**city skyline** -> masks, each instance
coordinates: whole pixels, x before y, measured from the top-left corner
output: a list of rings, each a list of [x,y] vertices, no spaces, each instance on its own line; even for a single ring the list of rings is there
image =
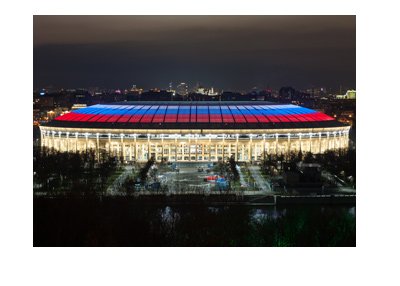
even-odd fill
[[[347,86],[341,85],[333,87],[329,86],[309,86],[300,89],[293,85],[289,85],[277,87],[265,86],[253,86],[246,89],[224,89],[217,86],[212,86],[203,84],[200,82],[196,82],[195,84],[183,83],[178,81],[175,83],[170,81],[168,85],[154,86],[148,86],[145,88],[136,84],[132,84],[127,86],[110,86],[106,87],[102,86],[61,86],[45,85],[33,88],[33,92],[42,95],[47,92],[73,91],[73,90],[106,92],[111,93],[125,93],[139,88],[141,92],[152,91],[168,91],[176,92],[177,87],[182,84],[186,84],[188,94],[197,93],[201,90],[206,91],[211,91],[215,94],[221,94],[225,92],[241,93],[244,94],[254,92],[269,92],[278,93],[281,89],[292,88],[296,91],[306,93],[320,92],[329,95],[334,95],[343,94],[350,90],[356,90],[351,86]]]
[[[269,246],[356,246],[356,129],[357,123],[356,100],[356,16],[33,16],[33,203],[34,211],[33,246],[49,246],[222,246],[226,247]]]
[[[85,87],[98,86],[102,88],[127,87],[136,84],[146,89],[168,86],[169,82],[184,82],[193,87],[198,82],[205,86],[228,90],[249,90],[256,86],[260,88],[290,86],[300,89],[318,86],[339,89],[339,86],[356,88],[355,77],[355,16],[101,16],[33,16],[34,28],[33,46],[34,58],[34,88],[38,89],[46,86],[63,87]]]

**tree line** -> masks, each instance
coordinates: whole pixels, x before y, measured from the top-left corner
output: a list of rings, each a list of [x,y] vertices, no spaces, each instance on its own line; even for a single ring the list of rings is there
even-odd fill
[[[352,149],[339,149],[337,150],[327,150],[326,152],[319,154],[313,154],[310,152],[292,152],[288,154],[265,154],[261,164],[261,171],[267,174],[273,175],[274,170],[280,169],[282,173],[285,165],[295,169],[298,162],[309,163],[317,163],[321,165],[322,169],[327,171],[337,176],[347,182],[355,185],[356,179],[356,151]]]
[[[61,152],[53,149],[42,147],[34,147],[33,152],[33,173],[34,191],[39,192],[44,192],[49,194],[78,195],[87,195],[102,194],[106,189],[108,179],[112,173],[116,171],[118,167],[118,158],[109,155],[105,152],[101,153],[98,162],[94,151],[80,152]]]

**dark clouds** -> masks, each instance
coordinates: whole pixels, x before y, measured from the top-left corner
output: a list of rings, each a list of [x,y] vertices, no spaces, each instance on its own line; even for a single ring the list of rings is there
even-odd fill
[[[356,40],[355,16],[178,16],[34,16],[34,87],[49,85],[60,87],[92,86],[111,87],[127,87],[135,83],[146,88],[157,86],[166,87],[170,81],[175,82],[185,81],[193,84],[198,81],[204,84],[226,89],[248,89],[254,86],[258,87],[291,85],[301,89],[313,85],[337,88],[340,84],[355,88]]]

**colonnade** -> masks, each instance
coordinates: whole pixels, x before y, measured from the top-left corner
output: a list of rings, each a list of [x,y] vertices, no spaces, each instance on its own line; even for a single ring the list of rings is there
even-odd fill
[[[211,162],[229,158],[233,156],[237,162],[259,161],[267,154],[284,154],[301,151],[315,153],[322,153],[328,150],[334,150],[348,148],[348,129],[337,132],[317,133],[313,136],[301,133],[296,136],[286,133],[284,138],[278,134],[269,137],[263,136],[244,136],[222,136],[222,138],[202,137],[185,138],[175,137],[166,137],[151,138],[150,134],[140,137],[136,136],[132,137],[127,135],[110,133],[106,136],[100,133],[91,133],[90,137],[88,133],[59,131],[41,128],[41,145],[64,152],[82,152],[93,150],[98,158],[101,152],[106,152],[120,158],[124,161],[130,161],[145,162],[152,156],[158,161],[164,160],[174,162]]]

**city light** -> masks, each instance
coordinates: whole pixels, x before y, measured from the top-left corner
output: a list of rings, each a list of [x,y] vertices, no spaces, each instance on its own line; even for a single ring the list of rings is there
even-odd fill
[[[356,216],[356,88],[355,64],[356,16],[284,16],[249,15],[145,16],[47,16],[33,15],[34,54],[33,99],[28,103],[33,105],[33,246],[222,246],[237,247],[260,246],[355,246]]]

